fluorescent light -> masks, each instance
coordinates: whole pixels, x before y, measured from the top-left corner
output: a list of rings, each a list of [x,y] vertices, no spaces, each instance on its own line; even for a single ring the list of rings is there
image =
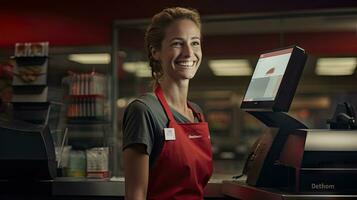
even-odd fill
[[[343,58],[319,58],[317,61],[317,65],[315,71],[317,75],[326,76],[338,76],[351,75],[354,73],[357,63],[357,59],[352,57],[345,57]]]
[[[127,100],[125,98],[121,98],[117,100],[117,107],[120,108],[124,108],[127,104]]]
[[[135,73],[137,69],[138,64],[139,65],[143,65],[143,62],[124,62],[123,66],[123,70],[130,73]]]
[[[252,74],[252,69],[247,59],[222,59],[220,60],[212,60],[208,62],[209,66],[215,76],[248,76]]]
[[[110,54],[108,53],[93,53],[89,54],[70,54],[68,57],[69,60],[82,64],[109,64],[111,60],[110,58]]]
[[[151,68],[149,66],[148,62],[139,61],[137,62],[124,62],[123,67],[124,71],[126,71],[130,73],[134,73],[137,77],[151,77]]]
[[[221,152],[220,154],[220,158],[223,159],[234,159],[235,157],[235,153],[233,152]]]
[[[117,99],[116,104],[117,102],[117,107],[120,108],[124,108],[137,98],[133,97],[127,97],[125,98],[121,98]]]

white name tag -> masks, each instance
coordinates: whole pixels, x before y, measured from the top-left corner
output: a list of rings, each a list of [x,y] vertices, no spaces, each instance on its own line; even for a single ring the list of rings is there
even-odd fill
[[[173,128],[164,128],[164,132],[165,140],[174,140],[176,139],[175,134],[175,129]]]

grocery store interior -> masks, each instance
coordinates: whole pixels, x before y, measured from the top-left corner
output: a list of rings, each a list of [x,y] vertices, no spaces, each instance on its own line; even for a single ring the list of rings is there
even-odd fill
[[[17,64],[15,57],[24,48],[40,44],[42,48],[47,49],[42,56],[48,56],[46,61],[45,84],[40,83],[41,87],[46,87],[46,95],[27,101],[40,101],[49,102],[51,107],[48,118],[50,129],[56,149],[56,160],[62,154],[63,177],[86,177],[86,170],[81,163],[74,163],[72,159],[83,160],[90,150],[101,148],[106,155],[104,159],[108,165],[106,177],[123,177],[121,142],[122,138],[121,126],[125,107],[136,97],[143,93],[152,91],[151,76],[144,47],[144,32],[151,16],[166,7],[178,6],[195,8],[201,13],[203,41],[202,40],[203,61],[195,77],[190,83],[189,99],[198,104],[203,110],[210,127],[214,167],[213,179],[228,179],[241,173],[247,154],[255,141],[267,128],[264,124],[240,109],[241,102],[260,54],[269,50],[295,45],[305,49],[308,56],[289,114],[305,124],[310,129],[328,128],[327,120],[331,118],[338,103],[348,102],[357,107],[356,67],[357,63],[357,3],[353,1],[270,1],[273,3],[254,1],[140,1],[136,0],[128,1],[39,1],[6,1],[1,3],[0,14],[0,89],[2,101],[0,116],[5,117],[12,115],[12,98],[16,97],[18,102],[24,101],[24,97],[17,93],[21,90],[34,91],[39,77],[29,80],[15,69]],[[92,76],[100,81],[100,96],[91,96],[90,91],[80,91],[81,98],[73,98],[77,91],[73,91],[74,83],[72,79],[76,76],[84,82]],[[101,106],[100,117],[91,117],[91,110],[73,114],[71,106],[80,104]],[[214,62],[222,64],[216,68]],[[16,85],[17,80],[25,83]],[[112,56],[116,56],[114,64]]]

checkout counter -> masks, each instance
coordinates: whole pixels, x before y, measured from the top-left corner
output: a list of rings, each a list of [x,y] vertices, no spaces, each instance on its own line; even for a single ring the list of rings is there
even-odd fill
[[[54,145],[48,126],[30,123],[19,120],[7,120],[0,117],[0,200],[27,199],[40,199],[71,200],[76,199],[97,200],[124,199],[125,190],[124,178],[98,179],[94,179],[71,177],[57,177],[56,164]],[[211,181],[205,189],[205,199],[224,199],[221,193],[221,182],[215,182]]]
[[[345,158],[354,152],[341,151],[334,157],[330,154],[325,156],[316,150],[322,151],[326,148],[335,148],[335,150],[346,150],[356,145],[357,134],[354,130],[346,131],[334,130],[328,131],[308,130],[300,130],[288,136],[282,147],[281,164],[293,166],[296,162],[296,158],[300,159],[303,167],[283,171],[278,165],[276,169],[261,169],[257,171],[258,164],[249,167],[246,172],[248,176],[235,180],[211,180],[205,190],[205,199],[228,199],[232,198],[239,199],[317,199],[356,199],[357,195],[353,193],[356,187],[352,184],[356,178],[351,172],[354,168],[346,169],[346,161],[355,162]],[[80,178],[58,177],[52,173],[56,166],[53,162],[54,155],[51,151],[51,141],[45,138],[47,127],[32,126],[32,132],[27,128],[27,132],[17,132],[21,135],[13,135],[17,139],[7,143],[8,147],[17,142],[21,143],[21,138],[25,135],[27,140],[32,137],[33,144],[40,146],[39,152],[46,152],[40,156],[35,156],[35,149],[27,153],[26,157],[21,157],[25,153],[18,150],[17,161],[12,163],[7,159],[7,167],[8,173],[3,173],[0,182],[0,199],[26,199],[30,198],[36,199],[124,199],[124,178],[116,178],[101,180]],[[305,187],[313,177],[321,178],[320,182],[328,183],[337,179],[343,186],[336,185],[333,189],[325,185],[317,186],[316,191],[310,191]],[[329,131],[333,138],[337,135],[331,142],[319,143]],[[266,142],[272,136],[277,135],[275,130],[260,138]],[[321,165],[336,165],[319,171],[320,168],[313,168],[313,163]],[[295,184],[294,173],[299,172],[300,185]],[[4,171],[4,160],[5,156],[2,150],[1,159],[1,171]],[[2,141],[6,132],[2,121],[1,135]],[[344,169],[336,166],[338,160],[345,165]],[[17,126],[16,131],[25,124],[20,125],[17,121],[11,123]],[[11,164],[24,171],[19,171],[11,170]],[[37,178],[31,178],[29,174],[37,174]],[[260,159],[263,154],[256,154],[256,159]],[[331,191],[326,193],[322,191],[325,187]],[[291,153],[300,155],[292,158]],[[338,140],[345,145],[338,145]],[[333,176],[333,172],[340,173]],[[30,168],[35,163],[36,167]],[[14,151],[8,152],[14,155]],[[297,191],[297,185],[301,191]],[[1,148],[6,145],[2,143]],[[272,148],[267,148],[269,152]],[[280,176],[280,180],[275,178]],[[264,152],[259,150],[256,152]]]

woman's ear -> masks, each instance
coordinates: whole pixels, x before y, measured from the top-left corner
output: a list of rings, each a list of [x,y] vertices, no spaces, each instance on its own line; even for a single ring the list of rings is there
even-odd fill
[[[160,51],[157,50],[153,47],[150,48],[151,54],[155,60],[159,61],[160,55]]]

